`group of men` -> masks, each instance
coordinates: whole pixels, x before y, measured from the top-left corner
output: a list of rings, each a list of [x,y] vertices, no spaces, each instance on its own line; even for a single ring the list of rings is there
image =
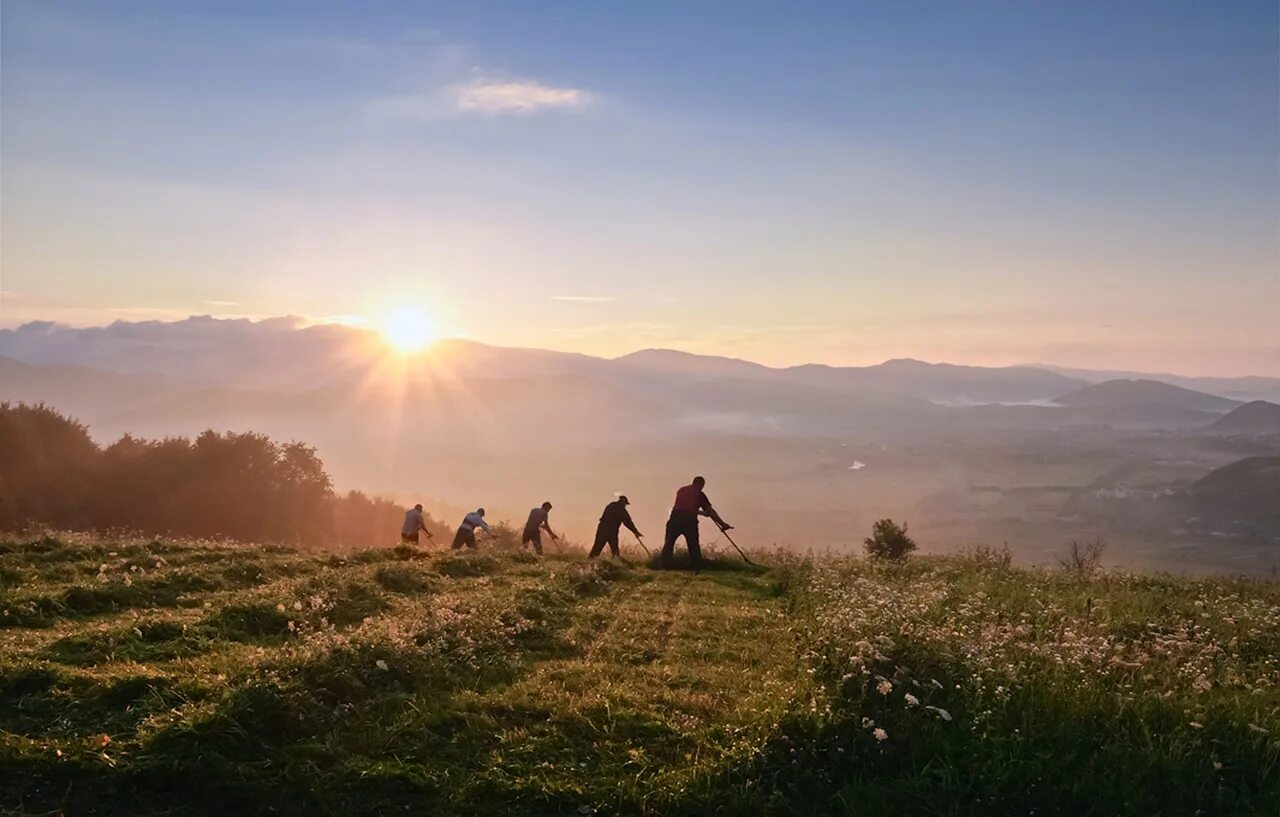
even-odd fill
[[[678,489],[668,518],[660,561],[663,567],[670,565],[677,539],[684,537],[692,564],[698,566],[702,562],[698,526],[699,515],[713,520],[721,532],[734,529],[718,515],[704,491],[706,480],[698,475],[691,483]],[[607,544],[613,557],[620,557],[619,535],[624,525],[641,541],[644,535],[636,528],[628,509],[629,501],[624,494],[605,506],[599,520],[589,558],[598,558]],[[531,545],[537,554],[542,554],[542,530],[556,542],[560,539],[549,526],[549,514],[553,506],[549,501],[530,511],[522,536],[522,545]],[[477,548],[475,531],[478,527],[488,534],[493,534],[486,521],[484,508],[479,508],[465,516],[459,525],[452,544],[454,550],[464,547]],[[418,544],[420,532],[425,532],[428,538],[434,538],[426,526],[422,506],[418,504],[406,512],[402,532],[402,542]]]

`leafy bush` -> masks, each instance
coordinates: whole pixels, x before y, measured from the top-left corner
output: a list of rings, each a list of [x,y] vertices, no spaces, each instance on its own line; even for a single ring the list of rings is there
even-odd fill
[[[906,523],[900,526],[891,519],[885,518],[874,523],[872,536],[864,539],[864,547],[869,556],[876,559],[899,560],[905,559],[908,554],[916,549],[917,545],[908,535]]]

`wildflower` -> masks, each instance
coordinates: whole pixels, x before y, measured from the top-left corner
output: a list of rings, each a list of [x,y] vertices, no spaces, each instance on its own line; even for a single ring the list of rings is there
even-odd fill
[[[906,704],[913,707],[919,705],[919,699],[911,693],[907,693],[904,697]]]
[[[389,666],[386,661],[382,659],[378,659],[375,663],[375,666],[380,670],[385,672],[389,670]]]
[[[295,601],[293,608],[296,611],[300,611],[304,608],[301,601]]]
[[[871,719],[864,716],[861,721],[863,729],[869,729],[875,726],[875,721]]]
[[[879,693],[886,696],[892,692],[893,686],[891,682],[886,679],[881,678],[877,684],[876,688]]]
[[[279,612],[283,612],[285,611],[285,607],[283,603],[278,603],[276,606],[276,610]]]
[[[888,736],[887,732],[882,728],[877,728],[873,731],[873,735],[877,741],[882,742],[887,740]]]

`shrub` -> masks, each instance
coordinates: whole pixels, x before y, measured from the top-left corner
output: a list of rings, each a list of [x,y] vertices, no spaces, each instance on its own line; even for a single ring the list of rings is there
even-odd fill
[[[1105,540],[1098,538],[1085,543],[1073,541],[1065,553],[1056,557],[1059,564],[1066,572],[1078,580],[1084,580],[1089,578],[1099,570],[1106,545]]]
[[[960,555],[980,567],[985,567],[1000,570],[1008,570],[1012,564],[1012,553],[1006,542],[999,548],[987,545],[970,545],[962,550]]]
[[[864,539],[864,546],[868,555],[876,559],[901,560],[917,548],[916,544],[907,534],[907,527],[905,523],[900,526],[892,520],[885,518],[874,523],[872,536]]]

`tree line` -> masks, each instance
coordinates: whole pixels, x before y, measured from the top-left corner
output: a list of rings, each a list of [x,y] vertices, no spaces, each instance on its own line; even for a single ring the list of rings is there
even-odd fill
[[[128,435],[102,447],[91,438],[86,426],[44,405],[0,403],[0,529],[11,530],[43,525],[70,530],[123,530],[147,534],[219,538],[316,546],[389,544],[397,541],[404,510],[395,503],[355,491],[339,496],[314,448],[299,442],[279,443],[262,434],[206,431],[192,439],[177,436],[152,441]],[[427,523],[434,533],[445,529],[429,517]]]

